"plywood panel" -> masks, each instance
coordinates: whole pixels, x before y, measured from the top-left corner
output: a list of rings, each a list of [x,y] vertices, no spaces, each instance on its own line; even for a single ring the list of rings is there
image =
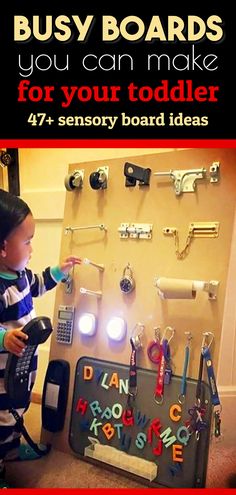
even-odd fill
[[[221,161],[221,181],[217,184],[211,184],[206,180],[198,180],[195,193],[186,193],[176,198],[171,180],[159,179],[152,174],[149,187],[125,188],[125,179],[123,174],[124,158],[91,162],[70,165],[69,171],[79,168],[85,168],[85,180],[83,190],[67,193],[63,229],[67,226],[82,226],[87,224],[106,223],[108,230],[107,234],[101,231],[84,231],[66,235],[62,234],[61,260],[72,253],[106,265],[103,275],[93,267],[84,265],[76,268],[74,275],[74,290],[72,295],[65,295],[63,285],[57,291],[55,310],[55,323],[58,304],[74,304],[76,308],[76,319],[72,346],[57,344],[53,336],[50,359],[60,358],[67,359],[71,366],[71,382],[66,427],[63,433],[55,438],[55,446],[67,450],[68,427],[75,365],[80,356],[89,356],[127,364],[130,356],[129,336],[137,321],[145,324],[145,335],[143,341],[143,348],[138,355],[138,365],[147,368],[156,368],[150,362],[147,355],[147,345],[154,336],[153,327],[160,324],[162,328],[168,325],[175,327],[176,333],[171,345],[174,374],[182,374],[185,338],[184,331],[192,331],[193,341],[189,372],[190,377],[196,378],[203,331],[212,331],[216,335],[212,350],[215,367],[217,363],[223,313],[226,282],[236,195],[236,185],[235,150],[224,149],[200,150],[191,150],[147,155],[136,157],[129,157],[128,161],[137,165],[151,168],[152,172],[174,169],[184,169],[204,167],[208,170],[213,161]],[[161,300],[153,284],[155,276],[192,279],[197,280],[220,280],[219,292],[217,301],[209,301],[206,292],[199,292],[195,300]],[[194,239],[187,257],[183,260],[177,260],[174,247],[174,240],[163,236],[162,228],[166,226],[175,226],[179,231],[181,248],[184,244],[189,223],[193,221],[220,221],[219,237],[215,239]],[[153,223],[153,235],[151,240],[120,239],[117,230],[121,222],[132,222]],[[127,321],[128,331],[126,340],[119,344],[113,344],[108,340],[105,329],[108,319],[114,315],[123,317]],[[98,329],[95,338],[81,338],[77,330],[78,317],[85,311],[94,312],[98,318]],[[89,184],[89,174],[102,165],[109,166],[109,178],[107,190],[92,190]],[[118,285],[124,267],[129,260],[133,268],[136,282],[136,290],[129,295],[123,295]],[[79,291],[80,287],[103,291],[103,296],[101,300],[81,295]]]
[[[3,188],[4,187],[3,178],[3,170],[1,166],[0,167],[0,188]]]

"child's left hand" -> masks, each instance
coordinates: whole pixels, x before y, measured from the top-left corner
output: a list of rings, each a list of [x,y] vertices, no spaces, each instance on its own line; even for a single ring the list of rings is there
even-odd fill
[[[82,259],[75,256],[70,256],[64,260],[60,266],[60,270],[66,275],[68,274],[71,269],[74,265],[79,265],[82,263]]]

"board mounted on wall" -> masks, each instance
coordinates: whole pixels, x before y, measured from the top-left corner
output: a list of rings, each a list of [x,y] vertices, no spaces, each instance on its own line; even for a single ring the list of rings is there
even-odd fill
[[[145,325],[142,351],[137,356],[138,365],[144,370],[138,373],[138,393],[135,403],[138,411],[150,420],[143,428],[135,423],[131,436],[132,444],[127,454],[158,464],[157,474],[154,479],[144,478],[152,486],[191,487],[204,486],[205,468],[209,437],[208,430],[203,433],[206,440],[194,443],[194,433],[183,451],[183,463],[173,461],[173,445],[164,448],[160,456],[155,455],[149,442],[141,450],[135,443],[133,434],[147,435],[150,423],[158,418],[163,425],[161,432],[170,427],[176,437],[179,425],[188,418],[187,409],[191,409],[195,401],[196,382],[192,379],[198,377],[199,357],[203,331],[208,330],[214,332],[215,338],[211,353],[217,371],[217,367],[223,320],[234,212],[235,183],[235,150],[225,149],[190,149],[123,157],[106,160],[79,162],[70,164],[69,173],[81,169],[86,170],[83,191],[67,192],[64,215],[61,260],[72,254],[106,265],[104,273],[95,267],[83,264],[73,272],[74,286],[72,294],[65,295],[64,287],[57,289],[56,312],[60,304],[74,305],[76,309],[75,329],[72,346],[61,346],[53,336],[51,358],[63,358],[66,352],[74,369],[79,358],[89,355],[84,365],[99,369],[105,371],[98,381],[100,371],[93,380],[83,380],[83,366],[78,364],[70,434],[71,449],[85,460],[85,452],[97,450],[97,439],[103,447],[119,448],[118,433],[108,441],[102,429],[106,422],[113,424],[113,418],[94,417],[89,404],[97,400],[102,411],[116,404],[126,407],[127,395],[124,389],[121,395],[115,385],[117,373],[119,378],[118,387],[125,382],[129,373],[131,329],[138,320]],[[171,344],[172,369],[174,374],[169,385],[165,385],[163,406],[156,404],[153,398],[157,372],[155,363],[150,362],[147,353],[147,344],[153,340],[153,328],[157,325],[175,328],[177,333]],[[170,177],[153,177],[153,171],[187,170],[193,171],[200,167],[208,170],[205,179],[196,180],[196,190],[190,194],[176,195]],[[186,394],[182,418],[175,423],[170,417],[170,406],[177,404],[181,389],[181,380],[175,376],[183,373],[184,356],[186,344],[185,332],[191,332],[193,339]],[[182,280],[190,282],[189,294],[191,299],[160,298],[154,285],[155,275],[165,281]],[[135,164],[145,170],[148,166],[152,171],[152,178],[149,186],[125,187],[124,163]],[[204,239],[194,238],[187,256],[180,263],[174,253],[175,237],[167,239],[162,232],[170,226],[178,231],[181,248],[190,226],[194,228],[194,237],[204,234]],[[109,165],[109,182],[106,190],[93,190],[89,184],[89,175],[101,167]],[[121,292],[119,283],[128,260],[134,270],[136,288],[128,296]],[[63,431],[54,438],[53,447],[68,452],[68,422]],[[79,389],[84,400],[88,402],[83,425],[82,414],[76,409],[79,398]],[[209,166],[220,162],[221,180],[217,182],[217,176],[209,175]],[[96,330],[93,335],[94,316],[84,319],[82,333],[78,329],[78,321],[83,314],[96,316]],[[94,419],[102,423],[96,435],[90,424]],[[107,323],[114,317],[118,318],[110,325],[111,337],[107,333]],[[214,235],[219,224],[221,234],[212,239],[211,223]],[[112,410],[117,416],[121,406],[117,406]],[[174,288],[165,286],[165,293]],[[197,292],[196,299],[191,297],[193,291]],[[124,426],[125,433],[129,433],[129,426]],[[116,425],[123,421],[117,417]],[[81,294],[80,288],[88,292]],[[99,461],[106,468],[107,463]],[[194,474],[194,461],[197,468]]]

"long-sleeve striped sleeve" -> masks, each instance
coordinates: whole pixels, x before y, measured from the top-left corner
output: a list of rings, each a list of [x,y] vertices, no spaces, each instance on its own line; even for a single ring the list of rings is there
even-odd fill
[[[30,289],[32,297],[37,297],[42,296],[45,292],[54,288],[57,284],[59,282],[65,278],[64,273],[57,267],[48,267],[40,274],[35,274],[30,270],[27,269],[26,271],[30,286]]]

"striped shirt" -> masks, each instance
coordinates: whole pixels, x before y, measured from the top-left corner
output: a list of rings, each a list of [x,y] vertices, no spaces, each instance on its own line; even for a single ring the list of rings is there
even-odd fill
[[[15,420],[13,416],[9,411],[11,404],[4,387],[4,373],[9,352],[4,349],[3,343],[5,334],[8,329],[16,329],[24,326],[35,317],[35,313],[33,305],[33,297],[37,297],[42,295],[47,291],[55,287],[65,276],[58,267],[51,268],[47,267],[42,274],[33,274],[31,270],[26,269],[22,272],[15,275],[11,275],[0,273],[0,460],[4,458],[8,451],[18,447],[20,442],[19,434],[14,431]],[[31,389],[34,384],[37,366],[37,353],[35,353],[30,372],[30,381]],[[25,404],[25,408],[17,409],[18,414],[22,415],[29,404]]]

